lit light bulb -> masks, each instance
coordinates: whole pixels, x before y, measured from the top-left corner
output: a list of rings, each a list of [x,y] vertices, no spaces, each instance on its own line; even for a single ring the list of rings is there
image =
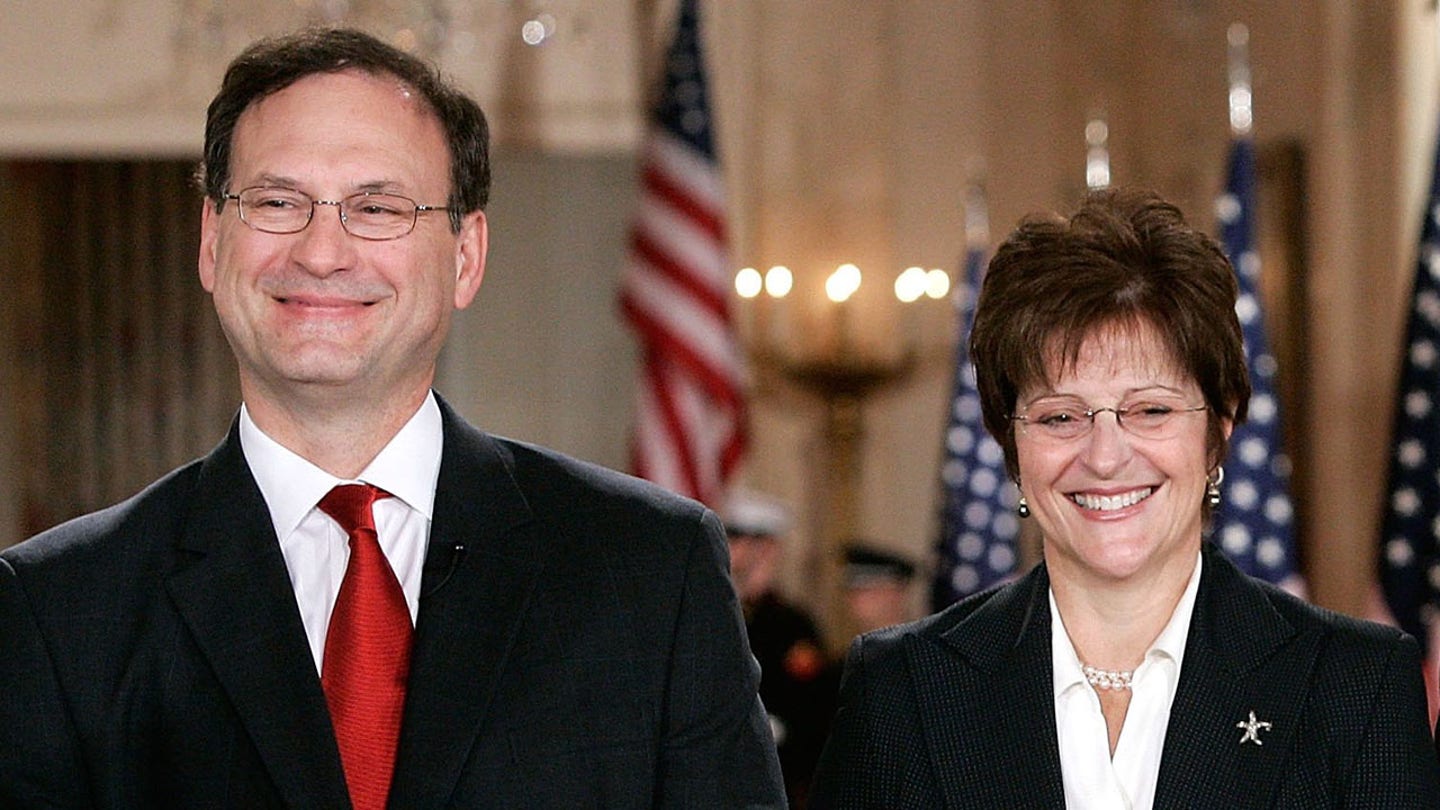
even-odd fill
[[[861,271],[857,266],[851,263],[846,263],[839,266],[827,279],[825,285],[827,297],[835,303],[842,303],[848,300],[858,289],[861,283]]]
[[[926,292],[926,272],[921,268],[912,266],[903,271],[895,280],[894,288],[897,299],[904,303],[911,303],[918,300]]]
[[[949,274],[942,269],[931,269],[925,275],[925,293],[929,298],[937,300],[945,298],[950,291],[951,283]]]
[[[765,275],[764,282],[765,290],[771,297],[780,298],[787,296],[793,287],[793,275],[787,267],[778,265],[769,269]]]
[[[754,267],[746,267],[737,272],[735,279],[735,289],[738,295],[743,298],[750,299],[755,297],[760,293],[762,286],[762,279],[760,274]]]

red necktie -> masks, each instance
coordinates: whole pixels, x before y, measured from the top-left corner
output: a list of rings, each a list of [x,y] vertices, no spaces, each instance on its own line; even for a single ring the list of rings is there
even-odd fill
[[[349,536],[350,557],[329,625],[322,668],[322,681],[354,810],[384,810],[393,776],[409,666],[412,625],[402,589],[379,545],[371,505],[389,494],[367,484],[336,485],[319,503],[319,508],[337,521]]]

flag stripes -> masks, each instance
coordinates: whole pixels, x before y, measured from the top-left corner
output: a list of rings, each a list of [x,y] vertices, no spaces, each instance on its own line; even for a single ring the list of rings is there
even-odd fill
[[[637,411],[632,443],[632,472],[707,503],[718,504],[727,481],[742,457],[745,439],[744,364],[728,309],[729,280],[723,184],[715,154],[699,34],[699,19],[695,0],[682,0],[676,34],[666,55],[664,83],[640,157],[640,198],[631,233],[630,256],[620,291],[620,311],[640,343],[642,367],[637,380]]]

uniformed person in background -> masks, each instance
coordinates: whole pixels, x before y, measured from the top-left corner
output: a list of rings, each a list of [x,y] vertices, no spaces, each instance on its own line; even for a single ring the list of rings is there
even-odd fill
[[[790,511],[775,500],[754,492],[738,491],[721,511],[729,541],[732,579],[742,603],[751,649],[762,669],[759,692],[769,716],[792,809],[805,807],[806,795],[835,706],[838,669],[834,666],[814,621],[807,611],[780,595],[776,580],[791,522]]]
[[[917,617],[911,586],[917,572],[915,564],[900,555],[864,541],[853,541],[844,548],[844,573],[845,597],[853,627],[857,634],[910,621]]]

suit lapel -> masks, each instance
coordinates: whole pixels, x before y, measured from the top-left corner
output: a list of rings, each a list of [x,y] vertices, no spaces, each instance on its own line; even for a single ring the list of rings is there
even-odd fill
[[[509,457],[499,443],[461,421],[442,400],[445,437],[395,778],[389,803],[394,807],[441,806],[449,799],[475,740],[542,567],[538,527],[510,470]]]
[[[1186,808],[1201,805],[1233,808],[1270,807],[1292,750],[1318,647],[1313,639],[1297,638],[1295,629],[1275,610],[1261,588],[1207,542],[1204,557],[1204,568],[1164,747],[1155,802],[1155,808]],[[1271,727],[1255,732],[1262,745],[1242,740],[1247,731],[1236,724],[1249,721],[1251,713]]]
[[[204,461],[193,496],[175,570],[167,580],[168,593],[224,689],[287,805],[346,807],[348,797],[328,713],[286,569],[264,500],[244,460],[235,426],[224,443]]]
[[[1048,600],[1048,577],[1042,564],[1017,582],[1001,590],[977,610],[934,638],[918,637],[909,645],[926,739],[947,806],[1064,806],[1054,711]]]

